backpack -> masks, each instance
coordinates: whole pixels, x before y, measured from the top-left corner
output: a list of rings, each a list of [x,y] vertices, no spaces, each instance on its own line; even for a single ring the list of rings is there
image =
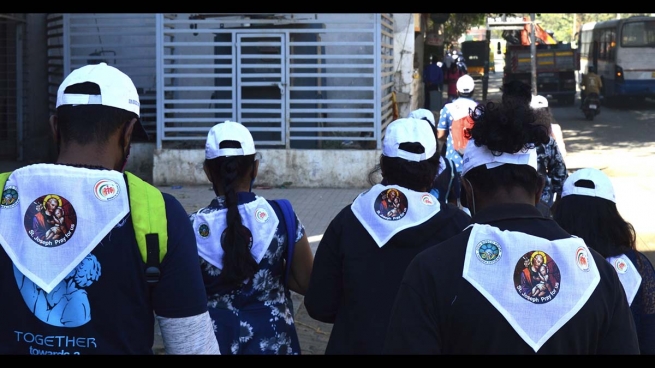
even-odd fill
[[[285,294],[286,292],[288,303],[288,307],[293,317],[294,311],[293,300],[291,299],[288,284],[295,245],[295,218],[293,209],[290,201],[283,199],[279,199],[271,201],[277,204],[280,208],[283,215],[283,219],[287,232],[287,241],[288,245],[286,263],[284,278]]]
[[[294,225],[295,221],[293,209],[290,202],[285,199],[276,199],[278,200],[273,200],[280,208],[283,215],[283,218],[287,232],[287,241],[288,245],[286,263],[286,267],[284,279],[284,284],[287,285],[290,273],[291,263],[293,256],[295,245],[295,229]]]
[[[470,138],[469,131],[474,126],[474,121],[470,114],[469,107],[455,103],[451,103],[448,107],[450,113],[453,119],[450,129],[450,133],[452,138],[453,149],[463,156],[467,144]]]
[[[167,252],[167,224],[165,206],[162,194],[159,190],[126,170],[127,181],[131,216],[139,250],[146,267],[145,271],[147,283],[153,287],[159,280],[160,274],[159,266]],[[0,173],[0,188],[4,189],[5,184],[11,172]]]

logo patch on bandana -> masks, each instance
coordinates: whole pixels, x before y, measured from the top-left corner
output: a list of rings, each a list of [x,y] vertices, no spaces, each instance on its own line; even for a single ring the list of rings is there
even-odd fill
[[[62,245],[72,237],[76,229],[77,223],[76,213],[70,202],[63,197],[55,194],[50,194],[39,197],[30,204],[24,216],[24,226],[27,233],[34,242],[45,247],[56,247]]]
[[[560,274],[558,266],[553,259],[549,255],[542,251],[530,251],[523,255],[515,267],[514,278],[515,289],[522,298],[535,304],[542,304],[547,303],[554,299],[558,294],[560,287]]]
[[[500,244],[494,241],[488,240],[483,240],[478,243],[476,247],[476,255],[479,260],[485,264],[493,264],[499,261],[502,255],[502,250]]]
[[[209,236],[210,230],[208,225],[206,224],[201,224],[199,227],[198,232],[201,237],[206,238]]]
[[[14,186],[7,186],[2,193],[2,197],[0,200],[0,207],[7,209],[15,207],[19,203],[19,198],[17,188]]]
[[[617,258],[614,262],[614,266],[617,271],[618,272],[623,274],[624,273],[627,271],[628,265],[622,258]]]
[[[588,257],[589,257],[587,249],[584,247],[579,247],[576,251],[576,262],[579,268],[583,271],[589,271]]]
[[[269,217],[269,215],[266,210],[262,208],[258,208],[255,213],[255,218],[258,222],[263,223],[267,221]]]
[[[431,206],[435,204],[435,203],[431,195],[429,194],[424,194],[421,198],[421,202],[426,205]]]
[[[94,193],[97,199],[104,201],[108,201],[117,197],[120,191],[119,185],[115,182],[111,180],[106,179],[102,179],[97,182],[94,186]]]
[[[389,188],[379,194],[374,204],[375,213],[381,218],[385,220],[395,221],[403,218],[407,212],[408,206],[408,202],[405,195],[397,189],[393,188]]]

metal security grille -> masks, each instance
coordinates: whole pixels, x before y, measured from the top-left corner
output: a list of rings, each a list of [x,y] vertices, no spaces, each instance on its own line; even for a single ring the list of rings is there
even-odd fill
[[[63,80],[64,70],[64,16],[61,14],[47,14],[47,49],[48,55],[47,59],[48,71],[48,88],[49,110],[50,114],[55,112],[57,92],[58,87]]]
[[[0,159],[10,160],[23,159],[19,148],[22,140],[22,126],[24,119],[23,61],[24,49],[24,14],[0,14]]]
[[[157,14],[157,59],[158,149],[166,142],[168,147],[197,147],[202,145],[210,126],[229,119],[241,122],[251,130],[258,146],[296,148],[335,148],[352,145],[369,148],[380,148],[381,129],[390,121],[392,114],[393,21],[389,14],[208,14]]]
[[[141,121],[154,141],[156,133],[156,31],[155,14],[111,14],[81,13],[69,14],[54,14],[49,16],[49,43],[50,57],[49,66],[51,89],[51,108],[54,108],[57,89],[62,80],[63,76],[84,65],[103,62],[116,67],[131,77],[139,93],[141,108]]]

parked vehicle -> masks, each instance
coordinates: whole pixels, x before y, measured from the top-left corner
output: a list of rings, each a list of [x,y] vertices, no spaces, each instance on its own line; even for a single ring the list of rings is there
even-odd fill
[[[570,44],[557,43],[552,37],[537,24],[535,29],[537,86],[538,94],[557,100],[568,105],[574,104],[576,93],[576,72],[579,68],[579,60],[577,49],[572,49]],[[512,80],[519,80],[532,86],[532,53],[530,43],[530,28],[527,24],[521,31],[504,31],[503,36],[507,42],[505,57],[505,65],[503,79],[503,84]]]
[[[489,55],[487,41],[465,41],[460,44],[462,53],[464,56],[465,62],[470,76],[475,79],[481,79],[484,75],[484,71],[485,63],[489,61]],[[491,72],[491,63],[488,68]]]

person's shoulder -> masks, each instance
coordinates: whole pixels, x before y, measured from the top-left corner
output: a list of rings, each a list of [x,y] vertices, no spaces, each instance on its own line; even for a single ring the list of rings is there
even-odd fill
[[[181,215],[189,217],[180,201],[174,196],[168,193],[161,192],[164,200],[165,209],[166,209],[167,216],[174,215]]]

